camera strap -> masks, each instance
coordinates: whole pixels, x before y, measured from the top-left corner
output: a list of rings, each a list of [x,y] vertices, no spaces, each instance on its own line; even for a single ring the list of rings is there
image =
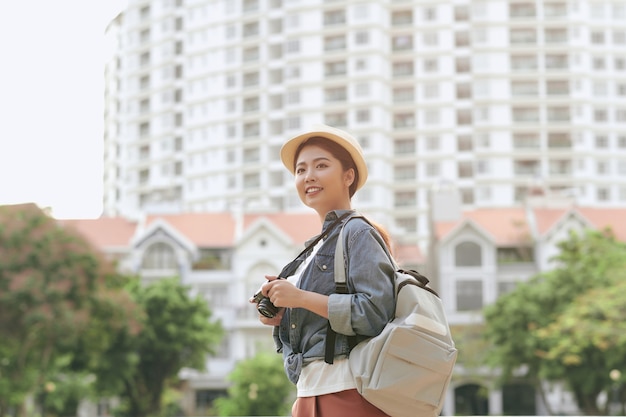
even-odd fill
[[[306,257],[303,257],[306,253],[310,251],[319,241],[327,237],[330,231],[331,231],[344,220],[347,216],[354,214],[354,211],[349,211],[336,219],[330,226],[319,235],[298,254],[295,259],[285,266],[277,277],[285,279],[295,274],[295,273]]]

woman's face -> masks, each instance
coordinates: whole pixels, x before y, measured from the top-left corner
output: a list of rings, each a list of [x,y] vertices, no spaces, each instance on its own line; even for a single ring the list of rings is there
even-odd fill
[[[305,145],[297,157],[295,169],[295,176],[296,188],[302,203],[314,209],[322,216],[330,211],[340,209],[350,209],[349,187],[354,180],[354,169],[344,171],[341,162],[325,149],[316,145]]]

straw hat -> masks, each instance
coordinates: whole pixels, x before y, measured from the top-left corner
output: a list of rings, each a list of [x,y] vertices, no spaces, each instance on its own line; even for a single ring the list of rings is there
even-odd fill
[[[295,174],[295,158],[298,147],[304,142],[313,137],[322,137],[330,140],[340,145],[349,153],[353,160],[358,174],[358,182],[355,190],[360,189],[366,182],[368,174],[367,166],[364,158],[362,149],[356,139],[348,133],[342,130],[325,125],[317,124],[311,129],[288,140],[282,147],[280,153],[281,160],[286,168],[293,174]]]

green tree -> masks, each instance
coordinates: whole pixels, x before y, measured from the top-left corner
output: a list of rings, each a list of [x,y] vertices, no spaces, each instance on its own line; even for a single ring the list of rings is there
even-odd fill
[[[75,231],[61,227],[58,223],[33,204],[0,206],[0,416],[4,416],[10,408],[16,408],[19,414],[24,414],[23,405],[26,397],[42,391],[47,383],[68,364],[77,344],[90,332],[96,321],[111,327],[120,326],[116,323],[132,323],[134,305],[126,293],[120,290],[120,281],[111,265]],[[100,315],[105,310],[108,315]]]
[[[276,354],[261,353],[253,358],[239,362],[233,372],[229,375],[229,379],[232,383],[228,391],[228,397],[218,398],[214,404],[218,415],[225,416],[265,416],[288,415],[291,409],[291,402],[294,398],[295,391],[294,387],[285,375],[281,356]]]
[[[600,392],[605,392],[610,399],[614,384],[610,377],[610,372],[615,369],[626,370],[626,270],[620,269],[608,273],[613,276],[615,284],[608,287],[596,288],[583,294],[564,310],[554,322],[538,331],[539,337],[547,340],[550,347],[544,357],[555,364],[551,368],[552,379],[560,378],[567,381],[574,394],[581,409],[588,415],[609,415],[608,402],[603,409],[598,408],[596,398]]]
[[[492,305],[485,309],[486,329],[486,338],[494,347],[489,358],[491,364],[501,369],[503,381],[510,381],[515,370],[525,368],[527,382],[533,383],[542,395],[540,380],[544,378],[549,380],[566,382],[575,394],[578,406],[584,413],[597,414],[594,404],[599,393],[605,389],[608,376],[603,369],[598,369],[594,360],[581,364],[582,369],[573,372],[563,360],[564,356],[554,351],[556,344],[576,344],[567,334],[551,333],[550,326],[557,326],[578,304],[574,300],[595,288],[608,288],[615,284],[616,277],[613,271],[622,270],[626,267],[626,247],[622,242],[618,242],[609,231],[588,231],[582,234],[571,233],[568,239],[559,243],[560,254],[555,257],[556,269],[536,276],[510,293],[500,298]],[[576,376],[581,373],[588,375],[584,382]],[[602,356],[597,349],[588,359],[594,355]]]
[[[117,382],[117,394],[122,401],[122,414],[132,417],[160,416],[164,394],[168,389],[176,384],[179,371],[185,367],[205,370],[206,355],[211,354],[222,337],[223,330],[219,322],[211,320],[212,314],[205,300],[198,298],[191,298],[187,287],[180,284],[178,277],[160,280],[145,287],[138,279],[132,280],[128,286],[128,290],[137,304],[142,307],[144,314],[140,330],[136,335],[124,330],[118,333],[95,371],[98,377],[97,386],[106,381],[106,386],[111,387]]]

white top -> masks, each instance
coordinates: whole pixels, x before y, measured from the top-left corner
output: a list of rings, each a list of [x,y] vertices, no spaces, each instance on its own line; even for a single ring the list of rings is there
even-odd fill
[[[310,397],[333,393],[356,388],[352,373],[349,367],[349,363],[347,358],[335,358],[334,364],[328,364],[323,360],[317,360],[309,363],[303,366],[297,385],[297,397]],[[287,278],[289,282],[297,285],[302,273],[311,261],[323,243],[322,239],[313,249],[311,253],[298,268],[293,276]]]

